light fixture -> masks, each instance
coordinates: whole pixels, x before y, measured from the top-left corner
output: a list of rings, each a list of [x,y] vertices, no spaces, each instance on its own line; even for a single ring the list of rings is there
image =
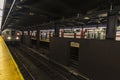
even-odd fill
[[[30,12],[29,15],[34,15],[34,13]]]
[[[15,6],[20,9],[23,7],[21,6],[17,6],[19,5]]]
[[[11,40],[11,39],[10,35],[7,39],[10,40]]]
[[[16,37],[17,41],[19,38],[20,37]]]
[[[88,17],[84,17],[84,19],[89,20],[87,19],[91,19]]]

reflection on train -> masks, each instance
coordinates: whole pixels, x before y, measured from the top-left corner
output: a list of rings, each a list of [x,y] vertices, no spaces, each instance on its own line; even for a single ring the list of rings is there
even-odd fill
[[[64,33],[63,37],[70,38],[77,38],[90,39],[105,39],[106,28],[104,27],[95,28],[97,27],[92,27],[90,28],[78,28],[68,29],[64,29]]]
[[[21,32],[17,30],[13,29],[4,29],[1,34],[1,35],[6,42],[20,42],[21,40]]]
[[[106,29],[106,27],[94,27],[92,28],[85,28],[86,30],[85,35],[87,36],[84,38],[91,39],[102,39],[100,40],[105,39]]]
[[[105,39],[106,29],[106,27],[91,27],[89,28],[68,28],[60,29],[59,32],[59,37],[70,38],[76,38],[91,39]],[[39,40],[49,40],[50,37],[53,37],[54,31],[53,29],[49,30],[40,30],[41,32],[40,36],[41,34],[41,39]]]
[[[95,28],[97,27],[92,27],[90,28],[78,28],[68,29],[64,29],[64,33],[63,37],[70,38],[77,38],[90,39],[105,39],[106,28],[104,27]]]
[[[59,37],[70,38],[74,38],[89,39],[95,39],[104,40],[106,36],[106,26],[101,26],[97,27],[88,27],[80,28],[82,27],[74,28],[68,28],[70,27],[66,28],[61,28],[59,31]],[[54,29],[48,29],[46,30],[40,30],[40,39],[41,41],[45,41],[49,42],[49,40],[52,36],[53,38],[54,33]],[[120,26],[118,26],[116,30],[116,40],[120,40]],[[33,39],[37,38],[36,37],[36,32],[38,31],[33,31],[31,34]]]

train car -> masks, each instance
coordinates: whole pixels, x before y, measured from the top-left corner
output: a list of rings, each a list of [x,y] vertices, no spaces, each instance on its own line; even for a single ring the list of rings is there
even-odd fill
[[[4,29],[1,34],[1,35],[5,41],[5,42],[12,43],[19,43],[21,40],[21,32],[19,30],[11,29]]]

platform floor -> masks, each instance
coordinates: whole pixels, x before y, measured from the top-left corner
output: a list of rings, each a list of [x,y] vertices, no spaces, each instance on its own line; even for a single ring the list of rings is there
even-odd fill
[[[12,56],[4,41],[0,35],[0,80],[24,80],[24,79],[19,69]]]

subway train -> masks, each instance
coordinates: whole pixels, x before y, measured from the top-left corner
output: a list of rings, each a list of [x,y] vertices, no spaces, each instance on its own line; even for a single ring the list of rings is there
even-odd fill
[[[106,27],[87,27],[83,28],[68,28],[60,29],[59,32],[59,37],[70,38],[77,38],[92,39],[99,39],[104,40],[105,39]],[[48,38],[53,37],[54,31],[55,30],[50,30],[52,29],[48,30],[50,29],[46,30],[40,30],[41,35],[41,39],[45,40],[46,39],[50,39]]]
[[[10,43],[19,43],[21,40],[21,31],[14,29],[9,29],[11,28],[7,29],[4,29],[1,34],[1,35],[3,38],[5,42]]]

